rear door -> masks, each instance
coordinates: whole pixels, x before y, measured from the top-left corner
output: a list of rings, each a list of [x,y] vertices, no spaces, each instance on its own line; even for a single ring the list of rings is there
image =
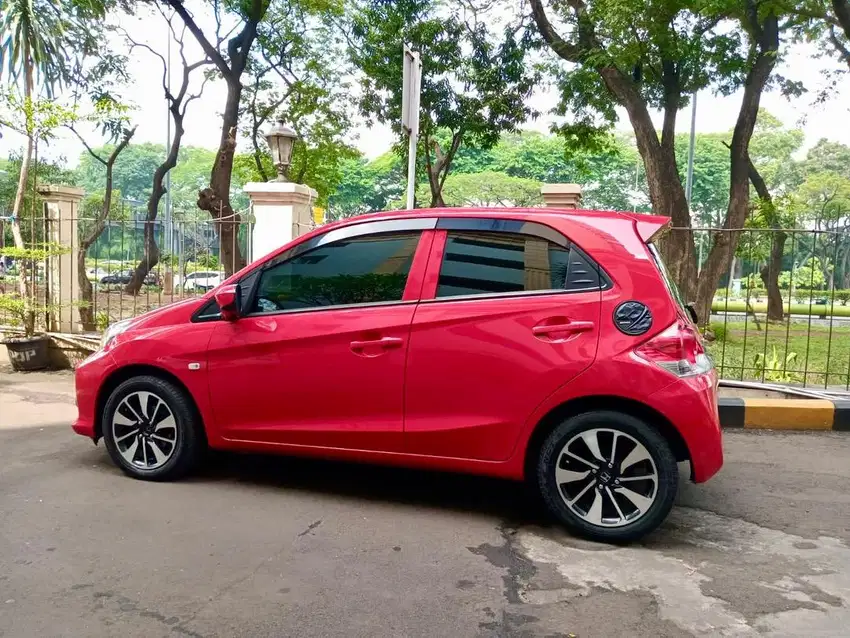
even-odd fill
[[[549,226],[519,221],[445,218],[438,223],[420,302],[415,313],[410,336],[405,391],[405,449],[415,454],[502,461],[511,455],[521,427],[537,405],[592,364],[597,350],[602,289],[609,285],[602,271],[576,246]]]

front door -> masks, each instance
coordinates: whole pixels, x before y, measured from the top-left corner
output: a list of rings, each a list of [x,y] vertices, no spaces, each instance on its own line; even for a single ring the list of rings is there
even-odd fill
[[[422,231],[417,229],[368,234],[369,224],[334,241],[332,233],[311,242],[314,247],[275,259],[257,275],[245,300],[247,314],[234,322],[220,322],[211,340],[208,358],[211,397],[218,427],[225,439],[311,446],[392,451],[402,448],[404,368],[411,323],[419,290],[411,274]]]
[[[529,415],[548,396],[590,366],[595,357],[598,339],[601,301],[599,273],[579,250],[551,229],[536,224],[447,219],[447,230],[437,230],[426,280],[436,284],[431,291],[424,290],[411,329],[405,396],[405,423],[407,451],[418,454],[499,461],[510,457],[521,429]]]

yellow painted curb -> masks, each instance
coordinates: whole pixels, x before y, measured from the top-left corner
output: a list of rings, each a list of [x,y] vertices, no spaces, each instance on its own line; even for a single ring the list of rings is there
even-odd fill
[[[819,430],[829,430],[833,429],[835,406],[832,401],[817,399],[764,399],[746,398],[744,402],[744,427],[752,429]]]

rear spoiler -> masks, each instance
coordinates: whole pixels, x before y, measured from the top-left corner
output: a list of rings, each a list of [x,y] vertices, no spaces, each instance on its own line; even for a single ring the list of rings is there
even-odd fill
[[[645,214],[627,213],[620,213],[635,222],[635,228],[638,235],[644,243],[649,243],[654,240],[658,239],[671,229],[672,223],[669,217]]]

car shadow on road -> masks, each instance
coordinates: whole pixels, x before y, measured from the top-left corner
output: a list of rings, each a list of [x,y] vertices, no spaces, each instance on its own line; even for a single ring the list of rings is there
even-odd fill
[[[478,476],[363,464],[332,460],[250,454],[217,452],[191,480],[195,482],[220,481],[247,483],[268,488],[280,488],[362,499],[376,502],[385,501],[399,504],[471,511],[499,518],[506,522],[547,524],[549,521],[537,496],[525,483]]]

